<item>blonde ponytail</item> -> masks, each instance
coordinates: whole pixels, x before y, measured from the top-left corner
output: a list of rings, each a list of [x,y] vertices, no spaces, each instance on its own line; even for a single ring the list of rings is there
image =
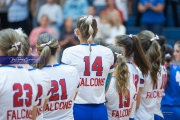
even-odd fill
[[[41,34],[38,38],[37,42],[36,43],[36,47],[39,52],[40,52],[40,56],[38,60],[37,60],[35,64],[32,65],[32,66],[40,69],[44,67],[49,61],[51,56],[56,54],[56,53],[58,46],[58,41],[55,36],[52,35],[48,33],[43,33],[45,34]]]
[[[128,88],[130,75],[129,74],[128,66],[126,64],[126,60],[123,56],[119,56],[116,61],[115,64],[115,74],[116,82],[115,86],[116,84],[116,89],[118,93],[121,93],[125,96],[128,94],[126,93]]]
[[[89,34],[89,38],[87,40],[88,44],[90,44],[94,41],[93,40],[93,37],[92,36],[94,32],[94,31],[91,25],[93,20],[93,17],[92,16],[88,16],[86,20],[86,24],[89,25],[89,31],[88,29]],[[90,47],[89,49],[91,53],[92,50],[91,45],[90,46]]]
[[[115,86],[118,93],[122,93],[125,96],[128,94],[126,93],[128,88],[130,76],[127,64],[126,65],[126,60],[124,56],[123,57],[122,52],[119,46],[115,45],[111,45],[109,46],[108,46],[114,54],[114,60],[115,70],[114,75],[115,73],[116,82]]]

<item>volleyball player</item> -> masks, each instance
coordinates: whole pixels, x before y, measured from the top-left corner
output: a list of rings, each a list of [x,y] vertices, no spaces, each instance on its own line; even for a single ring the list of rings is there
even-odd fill
[[[122,52],[119,46],[116,46],[112,45],[107,47],[110,48],[114,54],[114,60],[115,70],[112,77],[108,91],[106,93],[106,105],[108,113],[108,119],[111,120],[129,120],[131,110],[134,100],[135,99],[133,99],[136,92],[136,91],[133,79],[133,74],[138,74],[138,73],[135,67],[130,63],[126,64],[126,58],[124,57]]]
[[[37,111],[37,115],[36,120],[43,120],[43,114],[45,107],[47,103],[48,98],[50,97],[50,93],[49,92],[51,88],[51,81],[49,75],[41,70],[31,67],[28,63],[28,60],[27,63],[22,64],[24,68],[25,67],[29,72],[29,74],[32,79],[36,84],[38,88],[38,93],[36,99],[38,100]],[[20,42],[21,40],[21,50],[19,54],[19,56],[22,56],[22,58],[28,57],[31,54],[32,50],[30,46],[30,43],[28,37],[25,33],[23,33],[21,29],[16,29],[18,30],[14,30],[21,36]],[[34,61],[29,61],[32,62]]]
[[[157,41],[155,40],[160,39],[151,32],[146,30],[145,30],[138,33],[137,37],[140,41],[143,49],[149,61],[150,65],[150,70],[148,76],[145,76],[144,79],[144,85],[140,86],[140,88],[142,91],[140,105],[135,114],[135,119],[138,120],[153,120],[154,118],[154,113],[157,97],[156,90],[157,92],[158,82],[158,73],[160,69],[161,60],[161,56],[160,47]],[[141,72],[143,72],[142,69]]]
[[[142,71],[142,75],[144,76],[148,75],[149,67],[149,63],[146,56],[143,51],[143,50],[139,41],[135,36],[131,35],[123,35],[121,36],[117,36],[115,39],[115,44],[117,44],[121,48],[126,59],[127,64],[130,71],[131,78],[130,81],[133,81],[134,84],[136,89],[136,93],[134,97],[135,101],[134,102],[130,116],[131,119],[135,119],[134,118],[135,111],[139,106],[140,97],[137,96],[142,93],[139,91],[139,87],[144,83],[144,80],[136,68],[136,66],[140,69]],[[134,65],[132,64],[132,60],[136,65],[137,66]],[[132,91],[131,91],[129,92],[134,92]]]
[[[79,85],[78,92],[77,96],[75,100],[74,111],[74,116],[75,120],[106,120],[108,119],[107,114],[107,110],[104,104],[105,100],[105,84],[108,73],[112,73],[114,69],[113,65],[114,61],[114,57],[112,51],[108,48],[98,45],[94,44],[94,38],[98,30],[97,27],[97,23],[95,19],[91,16],[81,16],[77,21],[77,28],[75,29],[75,33],[80,41],[80,45],[79,45],[72,47],[66,49],[63,54],[62,61],[63,63],[76,67],[78,71],[81,81]]]
[[[180,109],[180,94],[179,96],[180,90],[180,68],[178,64],[176,63],[172,63],[174,62],[173,59],[172,48],[168,46],[165,47],[167,48],[166,55],[166,65],[168,72],[168,79],[165,91],[165,96],[163,96],[161,104],[161,108],[164,116],[164,120],[178,120],[180,117],[179,111]],[[180,41],[177,41],[174,46],[174,57],[177,63],[178,62],[180,61]]]
[[[77,91],[77,88],[79,84],[79,76],[77,71],[75,67],[70,66],[63,64],[59,64],[57,61],[56,57],[56,53],[58,53],[60,49],[60,46],[58,45],[58,41],[55,36],[52,35],[47,33],[44,33],[39,36],[37,41],[36,44],[37,51],[40,56],[39,60],[37,62],[34,66],[49,74],[51,81],[51,96],[49,97],[47,105],[46,105],[43,117],[43,120],[70,120],[74,120],[73,113],[73,104],[74,104],[73,100]]]
[[[21,43],[19,40],[22,38],[12,29],[6,29],[0,31],[0,56],[3,57],[9,57],[10,60],[9,63],[4,63],[3,64],[0,68],[0,109],[1,107],[0,115],[0,119],[3,120],[35,120],[36,116],[36,109],[37,101],[36,103],[37,89],[36,85],[34,82],[30,77],[26,69],[25,69],[16,61],[18,63],[14,63],[15,61],[13,62],[12,59],[15,59],[18,55],[21,49]]]
[[[162,98],[164,95],[164,90],[166,85],[167,79],[167,71],[164,65],[164,62],[166,49],[164,43],[165,45],[165,37],[163,36],[159,36],[159,39],[157,41],[159,44],[161,48],[161,64],[160,69],[158,75],[158,81],[157,81],[158,83],[157,98],[154,115],[154,120],[164,120],[164,117],[161,111],[161,102]]]

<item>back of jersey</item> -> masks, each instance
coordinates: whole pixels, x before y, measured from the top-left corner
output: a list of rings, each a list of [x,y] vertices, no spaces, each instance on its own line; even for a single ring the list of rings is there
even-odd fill
[[[80,85],[78,90],[78,94],[76,98],[75,103],[80,104],[95,104],[104,103],[105,101],[105,84],[108,73],[111,73],[113,70],[114,57],[112,51],[108,48],[99,45],[93,44],[91,44],[92,51],[90,52],[88,44],[82,44],[80,45],[79,45],[72,47],[66,49],[63,54],[62,61],[63,62],[69,65],[76,67],[78,71],[80,78]]]
[[[131,87],[130,91],[131,95],[133,93],[134,94],[133,99],[133,106],[130,107],[132,107],[131,112],[129,116],[131,117],[129,118],[134,118],[135,110],[136,110],[136,106],[137,94],[139,90],[140,78],[139,73],[135,66],[130,62],[125,63],[127,64],[130,75],[130,83]],[[134,86],[134,90],[133,88]]]
[[[41,70],[43,71],[49,74],[49,75],[51,79],[51,96],[49,97],[48,104],[47,104],[45,109],[44,116],[43,120],[74,120],[73,115],[73,108],[72,110],[73,104],[73,100],[75,96],[79,82],[79,76],[77,71],[76,68],[72,67],[73,66],[64,65],[56,64],[58,65],[54,65],[54,67],[48,66],[45,67]]]
[[[163,118],[163,115],[160,109],[161,107],[161,102],[162,98],[164,95],[164,90],[166,85],[167,79],[167,73],[166,69],[162,64],[161,66],[160,73],[158,75],[158,86],[157,95],[157,99],[156,103],[155,112],[154,113],[159,116]]]
[[[113,76],[111,80],[111,81],[108,91],[106,93],[106,105],[108,113],[108,119],[111,120],[129,120],[131,108],[132,106],[133,101],[134,103],[134,98],[133,100],[135,93],[135,88],[132,77],[131,75],[130,80],[128,86],[128,95],[126,97],[120,93],[117,92],[115,84],[116,82],[115,76]]]
[[[38,104],[35,101],[37,93],[37,89],[36,85],[32,79],[30,77],[27,71],[23,67],[19,66],[15,67],[16,66],[2,66],[4,67],[0,67],[0,109],[1,107],[0,115],[0,120],[31,120],[32,118],[32,112],[33,106],[35,106]]]
[[[38,101],[37,108],[37,116],[36,120],[43,120],[43,108],[45,100],[49,98],[50,96],[49,92],[51,88],[51,80],[48,74],[44,72],[41,70],[34,68],[32,68],[28,70],[29,72],[29,74],[32,79],[36,84],[38,88],[38,93],[36,99]]]
[[[143,87],[141,97],[140,105],[138,109],[136,111],[135,115],[135,119],[140,120],[153,120],[154,118],[154,112],[157,98],[157,94],[156,93],[158,88],[158,84],[156,84],[153,88],[153,84],[152,79],[150,75],[150,74],[149,72],[148,77],[147,75],[144,79],[145,82],[143,83],[145,84],[140,86]]]

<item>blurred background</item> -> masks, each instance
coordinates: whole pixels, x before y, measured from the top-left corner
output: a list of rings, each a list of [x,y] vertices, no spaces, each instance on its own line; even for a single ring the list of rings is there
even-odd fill
[[[30,42],[35,54],[35,46],[36,40],[40,34],[47,32],[55,35],[58,39],[61,46],[63,50],[71,46],[79,44],[78,40],[74,34],[74,30],[76,27],[76,21],[80,16],[88,14],[94,16],[97,21],[98,25],[98,32],[95,38],[101,38],[107,42],[111,44],[113,40],[116,35],[129,34],[137,34],[141,30],[147,29],[153,32],[158,35],[162,35],[166,37],[166,43],[167,43],[173,46],[175,41],[180,40],[180,30],[179,26],[180,22],[179,20],[180,14],[180,0],[0,0],[0,29],[11,28],[16,29],[21,27],[25,33],[29,36]]]

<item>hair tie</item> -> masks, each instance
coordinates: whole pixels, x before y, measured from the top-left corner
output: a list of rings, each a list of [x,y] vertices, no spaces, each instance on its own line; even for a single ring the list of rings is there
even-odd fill
[[[40,44],[41,47],[48,46],[51,44],[51,41],[48,42],[43,44]]]
[[[165,55],[165,58],[171,57],[171,55],[169,53]]]
[[[156,37],[151,38],[150,41],[159,40],[159,36],[157,35],[154,36]]]
[[[114,55],[115,53],[117,58],[121,56],[123,56],[123,55],[116,52],[115,51]]]
[[[16,42],[11,46],[14,47],[15,47],[18,52],[18,45],[22,44],[20,42]]]
[[[133,38],[133,35],[131,34],[128,36],[131,38]]]
[[[91,15],[86,16],[88,15],[86,15],[81,18],[79,19],[81,20],[88,19],[86,18],[91,17],[93,20],[93,16]]]

